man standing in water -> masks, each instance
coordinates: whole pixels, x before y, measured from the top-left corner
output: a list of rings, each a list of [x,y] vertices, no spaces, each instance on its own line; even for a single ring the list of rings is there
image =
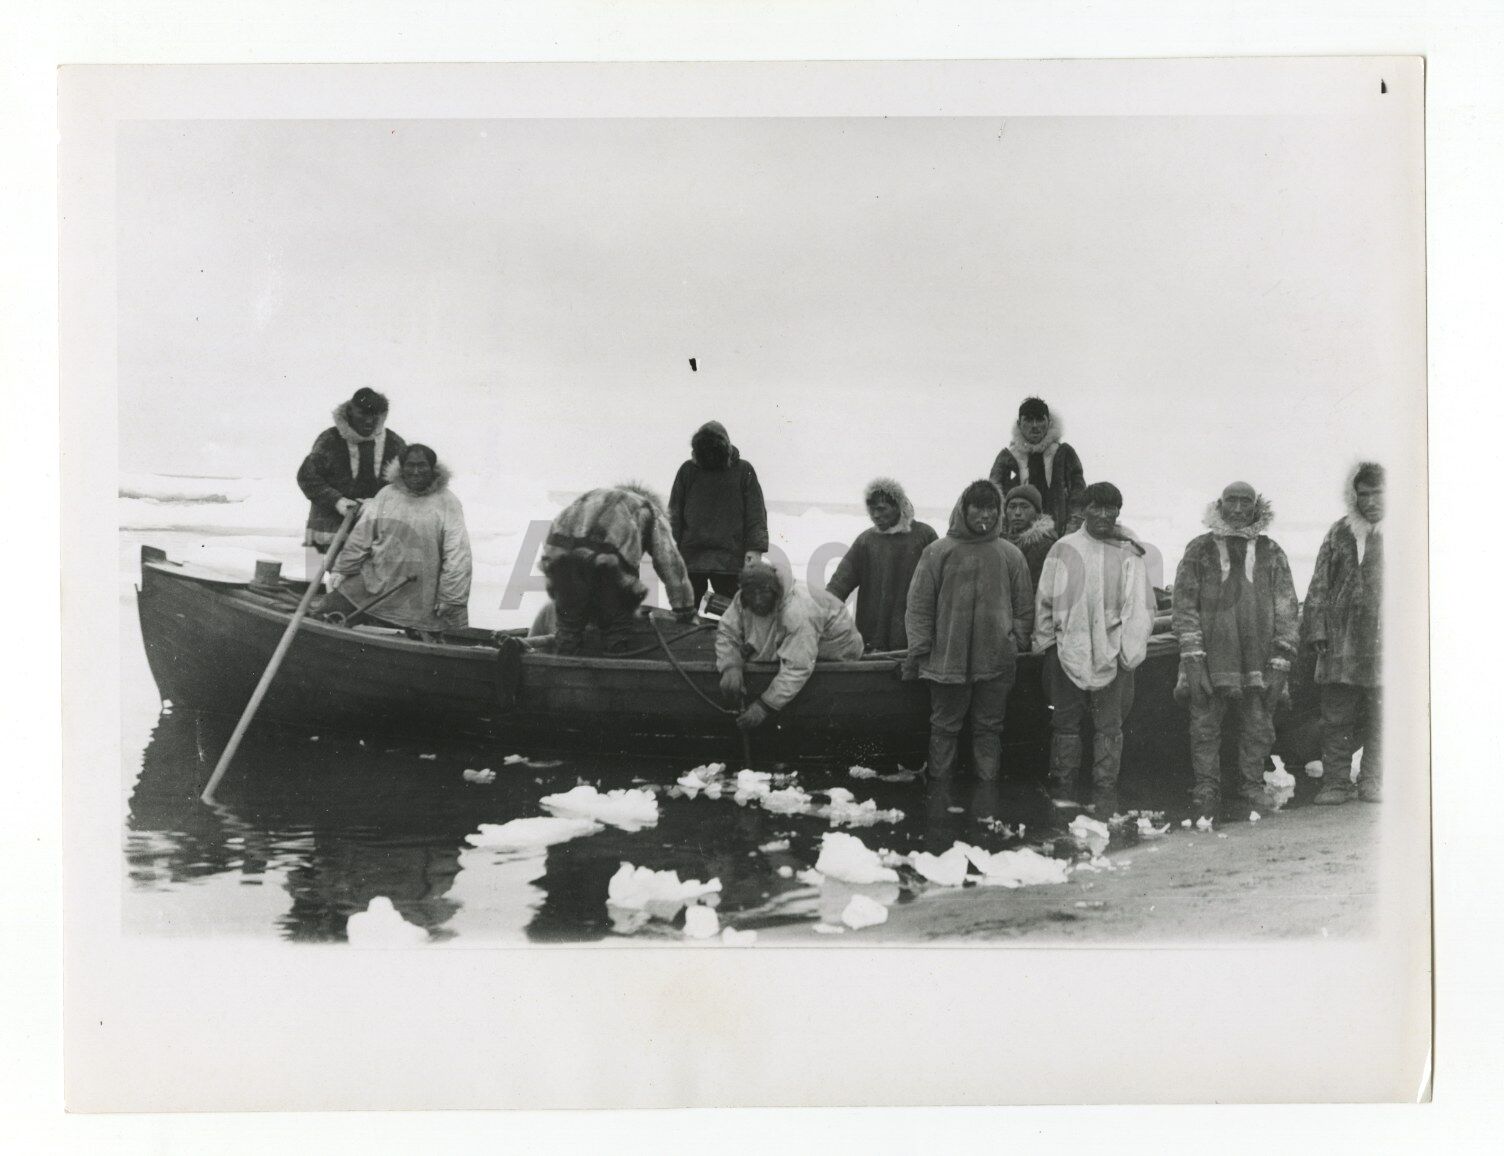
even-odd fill
[[[1298,637],[1298,604],[1289,565],[1282,548],[1264,533],[1274,518],[1270,504],[1247,483],[1234,481],[1207,509],[1203,520],[1208,531],[1189,542],[1179,565],[1173,588],[1173,627],[1182,651],[1176,698],[1189,704],[1194,781],[1192,803],[1199,815],[1217,817],[1221,801],[1220,755],[1223,720],[1231,707],[1238,717],[1240,797],[1256,807],[1268,804],[1262,775],[1275,738],[1274,714],[1285,688]]]
[[[1143,560],[1144,548],[1116,531],[1123,496],[1114,484],[1101,481],[1086,488],[1085,520],[1082,529],[1059,540],[1046,557],[1036,597],[1033,651],[1045,654],[1046,684],[1053,709],[1050,766],[1051,794],[1058,808],[1076,808],[1076,781],[1082,753],[1081,723],[1089,708],[1093,724],[1093,811],[1104,822],[1118,809],[1117,785],[1123,748],[1122,726],[1132,704],[1134,671],[1144,660],[1153,625],[1154,605]]]
[[[999,777],[1002,735],[1008,696],[1014,683],[1017,655],[1027,647],[1033,625],[1032,587],[1023,553],[1000,535],[1002,497],[995,485],[983,479],[969,484],[956,503],[946,536],[925,548],[909,589],[906,618],[909,652],[900,673],[905,680],[920,678],[929,683],[931,704],[928,761],[930,778],[943,783],[952,777],[957,763],[959,735],[969,712],[971,717],[973,762],[978,779],[988,783]]]
[[[1315,676],[1321,694],[1323,785],[1314,802],[1325,805],[1347,803],[1355,793],[1351,777],[1354,752],[1363,751],[1357,794],[1363,801],[1377,803],[1382,797],[1381,633],[1383,542],[1380,525],[1384,515],[1384,469],[1378,463],[1362,462],[1351,472],[1343,493],[1349,512],[1329,529],[1319,550],[1303,613],[1303,634],[1317,652]]]
[[[1043,510],[1054,519],[1057,535],[1065,535],[1070,513],[1070,497],[1084,488],[1084,474],[1080,459],[1073,447],[1062,441],[1063,424],[1044,401],[1030,396],[1020,406],[1009,445],[997,454],[989,478],[1005,495],[1024,484],[1034,486],[1043,499]]]

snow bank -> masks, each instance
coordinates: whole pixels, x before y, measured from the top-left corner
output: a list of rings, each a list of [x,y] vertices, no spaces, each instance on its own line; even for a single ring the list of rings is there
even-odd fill
[[[387,948],[412,946],[429,942],[428,930],[409,923],[397,912],[389,898],[379,895],[370,901],[366,911],[353,914],[347,919],[346,932],[347,940],[351,946],[366,948]]]
[[[651,792],[639,789],[619,789],[601,793],[593,785],[581,784],[567,792],[543,797],[540,802],[543,807],[567,816],[591,819],[630,831],[656,825],[658,821],[658,802]]]
[[[552,817],[516,818],[503,824],[480,824],[478,832],[464,836],[467,842],[478,848],[506,851],[520,851],[542,849],[555,844],[598,833],[604,829],[601,824],[586,818]]]

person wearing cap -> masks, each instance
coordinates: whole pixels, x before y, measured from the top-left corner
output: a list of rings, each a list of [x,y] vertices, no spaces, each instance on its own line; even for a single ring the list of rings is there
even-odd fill
[[[1316,651],[1315,680],[1320,690],[1323,784],[1314,801],[1323,805],[1343,804],[1356,792],[1351,777],[1355,752],[1363,750],[1356,794],[1364,802],[1379,803],[1382,797],[1382,649],[1381,645],[1384,491],[1385,469],[1376,462],[1361,462],[1349,473],[1343,490],[1348,512],[1327,531],[1320,547],[1303,612],[1303,637]]]
[[[730,705],[743,708],[736,721],[741,729],[753,729],[790,705],[812,675],[817,661],[855,661],[865,650],[862,637],[841,600],[823,590],[812,591],[775,570],[774,566],[758,561],[745,566],[739,574],[738,590],[717,627],[715,650],[722,695]],[[779,669],[769,685],[752,704],[743,707],[746,662],[776,662]]]
[[[872,526],[861,533],[846,552],[825,590],[844,603],[854,591],[859,592],[854,621],[869,650],[904,650],[908,645],[904,619],[910,582],[923,550],[938,538],[934,528],[915,519],[914,509],[901,484],[892,478],[880,477],[867,484],[863,495]]]
[[[1046,556],[1036,595],[1032,651],[1045,655],[1045,680],[1051,706],[1050,792],[1057,808],[1076,809],[1076,782],[1082,756],[1081,724],[1089,710],[1093,726],[1093,807],[1097,818],[1104,821],[1117,811],[1117,787],[1123,747],[1122,725],[1133,703],[1134,671],[1144,660],[1156,610],[1144,563],[1145,547],[1118,532],[1117,520],[1122,504],[1121,490],[1108,481],[1087,486],[1083,528],[1058,540]]]
[[[1004,504],[1004,537],[1020,549],[1028,565],[1032,589],[1037,586],[1046,556],[1059,535],[1053,518],[1043,510],[1043,501],[1038,489],[1027,483],[1015,487],[1006,494]]]
[[[734,595],[742,566],[760,560],[769,545],[766,505],[756,471],[732,443],[725,427],[718,421],[705,422],[691,438],[692,457],[679,467],[670,492],[669,509],[674,537],[687,565],[697,606],[709,585],[719,594]]]
[[[989,480],[972,482],[960,495],[952,512],[946,536],[925,548],[909,591],[905,616],[910,649],[899,673],[904,680],[921,679],[929,684],[931,708],[927,767],[932,780],[948,782],[957,766],[959,737],[968,714],[971,718],[973,763],[979,781],[994,781],[999,775],[1007,700],[1015,680],[1017,654],[1027,649],[1033,624],[1033,593],[1026,562],[1018,548],[1001,537],[1002,496]]]
[[[685,563],[676,546],[661,498],[637,482],[590,490],[568,505],[553,521],[543,547],[540,565],[556,615],[555,650],[560,654],[576,654],[582,648],[586,627],[593,624],[600,629],[607,654],[629,649],[633,642],[633,622],[648,591],[640,576],[642,557],[647,553],[667,595],[676,618],[684,624],[693,620],[695,604]]]
[[[396,432],[385,427],[389,406],[386,396],[370,388],[359,388],[349,400],[338,404],[333,411],[334,425],[320,434],[297,472],[297,484],[310,502],[304,544],[325,553],[347,512],[364,500],[374,497],[387,483],[386,470],[390,463],[400,458],[407,444]]]
[[[1199,815],[1217,818],[1221,804],[1220,755],[1224,720],[1230,710],[1237,716],[1239,793],[1242,802],[1257,807],[1269,804],[1263,776],[1275,738],[1274,713],[1286,691],[1287,678],[1298,646],[1299,610],[1289,563],[1282,548],[1266,534],[1274,516],[1270,503],[1247,482],[1231,482],[1203,514],[1207,532],[1189,541],[1174,577],[1172,626],[1180,645],[1180,671],[1174,696],[1189,705],[1193,774],[1192,805]]]
[[[1035,487],[1043,499],[1043,510],[1054,520],[1057,536],[1065,535],[1070,515],[1070,498],[1085,487],[1082,463],[1073,447],[1062,441],[1063,422],[1039,397],[1029,397],[1020,406],[1009,445],[996,456],[989,477],[1005,495],[1023,483]]]
[[[414,443],[386,465],[385,479],[389,484],[362,505],[358,521],[330,569],[343,578],[338,588],[323,597],[318,613],[339,611],[354,625],[357,609],[380,598],[366,617],[434,639],[446,630],[468,627],[468,601],[472,578],[472,556],[462,505],[450,488],[450,472],[429,446]]]

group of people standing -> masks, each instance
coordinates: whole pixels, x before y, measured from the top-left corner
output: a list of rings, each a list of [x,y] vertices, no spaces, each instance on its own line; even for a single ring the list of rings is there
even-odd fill
[[[1112,482],[1086,483],[1081,461],[1045,401],[1029,397],[987,478],[971,482],[958,498],[943,537],[920,520],[899,481],[877,477],[863,491],[871,526],[855,539],[824,590],[810,590],[763,560],[769,544],[766,506],[757,474],[718,421],[696,430],[666,503],[637,483],[587,491],[558,514],[545,541],[541,563],[551,601],[533,632],[551,635],[558,653],[578,653],[593,626],[607,655],[629,649],[646,588],[639,575],[646,554],[678,619],[692,622],[708,589],[731,599],[717,626],[716,657],[723,695],[738,707],[738,726],[755,728],[789,706],[821,660],[851,660],[876,651],[901,658],[900,677],[927,683],[931,699],[928,773],[939,780],[954,775],[968,717],[975,774],[989,780],[1000,774],[1002,734],[1019,655],[1042,654],[1052,717],[1049,791],[1059,806],[1074,809],[1087,720],[1092,734],[1090,808],[1101,818],[1117,811],[1124,722],[1133,704],[1135,670],[1144,660],[1157,609],[1141,541],[1118,523],[1124,497]],[[1223,725],[1236,718],[1241,795],[1258,802],[1274,734],[1273,718],[1303,643],[1315,650],[1326,775],[1317,803],[1380,799],[1379,717],[1383,469],[1364,462],[1347,481],[1348,513],[1328,530],[1302,612],[1284,552],[1267,534],[1273,515],[1268,501],[1247,483],[1234,482],[1207,508],[1204,533],[1188,544],[1174,580],[1172,627],[1182,651],[1176,694],[1190,709],[1195,808],[1212,815],[1221,805],[1220,747]],[[298,483],[310,501],[306,544],[326,551],[347,513],[359,504],[359,520],[330,568],[340,581],[319,609],[373,619],[432,638],[466,624],[472,563],[462,510],[435,452],[386,429],[387,400],[364,388],[340,406],[299,470]],[[745,703],[745,664],[776,661],[779,673],[753,703]],[[1349,781],[1354,752],[1364,750],[1360,782]]]

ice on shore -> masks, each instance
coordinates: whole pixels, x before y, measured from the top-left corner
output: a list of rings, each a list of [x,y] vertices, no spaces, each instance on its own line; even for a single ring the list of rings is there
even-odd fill
[[[692,939],[707,940],[716,936],[720,932],[719,918],[716,911],[709,907],[696,904],[688,907],[685,912],[684,932],[685,936]]]
[[[1014,888],[1025,886],[1057,884],[1067,882],[1070,866],[1066,861],[1048,857],[1030,848],[1007,850],[991,854],[980,848],[958,843],[969,861],[982,875],[982,882],[986,885]]]
[[[502,824],[480,824],[478,832],[466,835],[465,841],[478,848],[506,851],[522,851],[540,849],[580,837],[596,834],[605,828],[599,823],[588,818],[559,817],[546,816],[514,819]]]
[[[429,936],[427,930],[407,922],[396,910],[390,898],[379,896],[370,900],[366,910],[351,915],[347,920],[346,931],[347,940],[351,946],[366,948],[386,948],[411,946],[428,942]]]
[[[650,791],[639,789],[619,789],[601,793],[593,785],[581,784],[567,792],[545,796],[539,801],[543,807],[568,817],[586,818],[618,827],[629,832],[656,825],[658,821],[658,802]]]
[[[753,946],[756,942],[758,932],[754,929],[740,930],[727,925],[721,932],[721,941],[724,946],[738,947]]]
[[[1275,769],[1264,773],[1265,791],[1274,810],[1278,810],[1293,797],[1296,783],[1295,777],[1286,769],[1282,759],[1277,755],[1270,755]]]
[[[1110,841],[1110,828],[1105,822],[1092,819],[1084,815],[1079,815],[1069,823],[1069,832],[1077,842],[1087,848],[1092,857],[1097,857],[1106,849]]]
[[[1140,838],[1154,838],[1163,836],[1169,831],[1169,823],[1157,828],[1151,819],[1146,816],[1139,816],[1136,820],[1136,826]]]
[[[1205,832],[1209,832],[1213,830],[1214,822],[1213,818],[1209,816],[1201,816],[1196,821],[1195,825],[1198,830]]]
[[[898,881],[896,870],[883,866],[878,855],[854,836],[839,832],[828,832],[822,837],[821,850],[814,869],[823,876],[857,884]]]
[[[925,852],[915,852],[909,858],[910,864],[924,879],[942,886],[957,887],[963,886],[967,872],[968,859],[966,848],[958,843],[938,856]]]
[[[607,903],[618,929],[634,930],[649,918],[672,921],[683,907],[692,901],[721,891],[719,878],[704,882],[694,879],[681,881],[674,870],[660,871],[623,862],[608,883]]]
[[[888,907],[867,896],[858,894],[852,896],[842,912],[841,921],[844,925],[854,930],[881,924],[888,920]]]

